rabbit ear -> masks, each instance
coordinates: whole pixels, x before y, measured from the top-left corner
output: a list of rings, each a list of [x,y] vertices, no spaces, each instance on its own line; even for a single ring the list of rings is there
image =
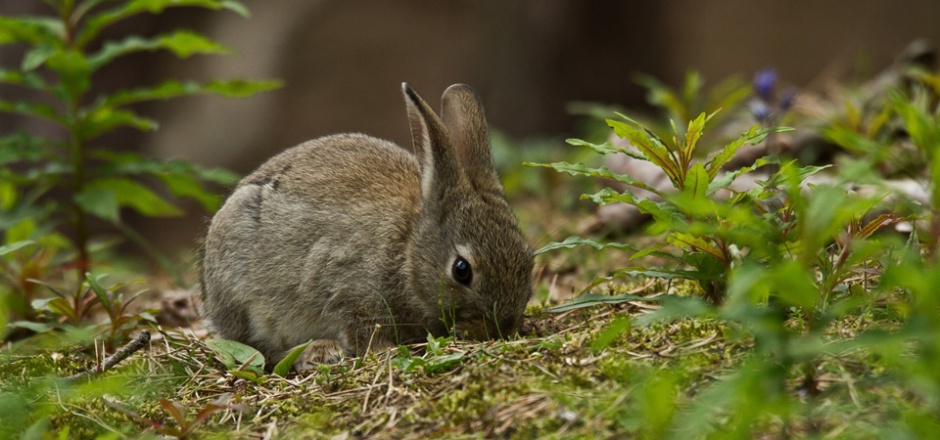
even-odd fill
[[[481,100],[472,88],[463,84],[454,84],[446,89],[442,97],[442,105],[441,118],[454,145],[458,161],[475,187],[502,192],[502,188],[492,160],[488,135],[487,124]]]
[[[450,140],[440,120],[425,102],[407,83],[403,83],[402,87],[405,98],[415,154],[421,169],[421,179],[422,195],[424,200],[441,200],[445,189],[454,187],[459,179],[459,169],[450,144]]]

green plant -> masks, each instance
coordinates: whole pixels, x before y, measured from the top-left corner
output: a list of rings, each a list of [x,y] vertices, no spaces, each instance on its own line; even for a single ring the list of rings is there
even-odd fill
[[[147,290],[141,290],[126,298],[122,292],[126,286],[122,284],[117,284],[106,287],[102,282],[104,275],[95,276],[87,272],[86,279],[79,289],[66,293],[37,280],[33,280],[37,285],[42,285],[52,292],[54,297],[33,300],[30,307],[36,315],[30,320],[15,321],[8,324],[12,329],[24,328],[37,333],[60,331],[66,328],[89,328],[94,336],[99,337],[107,349],[112,349],[125,340],[129,334],[142,322],[157,323],[150,309],[131,312],[128,307]],[[104,323],[96,323],[101,313],[105,315]]]
[[[129,152],[120,152],[98,143],[102,135],[125,127],[146,131],[157,129],[157,123],[132,111],[133,104],[190,95],[213,94],[228,97],[245,97],[280,86],[276,81],[223,80],[204,83],[169,80],[156,85],[124,90],[109,90],[95,80],[96,73],[120,57],[144,51],[166,50],[183,59],[196,54],[225,54],[229,49],[193,31],[179,30],[152,37],[132,35],[115,40],[100,41],[104,30],[130,17],[145,13],[158,14],[171,7],[189,6],[216,10],[227,9],[247,16],[247,10],[240,2],[228,0],[163,0],[87,1],[59,0],[46,2],[54,13],[47,17],[0,17],[0,44],[26,44],[21,64],[17,69],[0,69],[0,83],[27,89],[30,99],[16,102],[0,99],[0,111],[51,122],[59,130],[49,130],[50,136],[22,131],[0,135],[0,192],[4,209],[0,216],[0,227],[8,231],[6,241],[11,243],[10,231],[25,221],[37,218],[34,239],[62,225],[73,231],[69,240],[75,252],[72,264],[80,279],[92,265],[90,218],[105,220],[133,240],[144,243],[141,236],[121,222],[121,208],[128,208],[150,217],[180,215],[180,209],[144,183],[154,179],[175,196],[195,199],[208,211],[218,208],[220,197],[204,189],[202,181],[232,184],[236,177],[220,170],[210,170],[182,161],[159,161]]]
[[[912,218],[894,205],[884,205],[885,189],[863,196],[845,190],[859,174],[857,169],[827,183],[807,184],[807,179],[828,167],[803,166],[773,157],[759,158],[754,164],[735,170],[722,170],[739,149],[785,129],[754,127],[702,160],[696,158],[695,149],[710,118],[703,113],[689,122],[683,132],[675,128],[668,142],[629,117],[606,121],[616,135],[630,142],[640,153],[608,143],[594,144],[577,139],[568,142],[604,154],[621,153],[656,164],[673,185],[673,191],[664,191],[608,169],[569,163],[535,164],[571,174],[609,179],[654,193],[653,199],[641,199],[631,192],[608,189],[582,196],[599,204],[626,202],[652,218],[646,232],[662,239],[651,246],[641,249],[626,243],[604,243],[576,236],[542,248],[540,252],[583,245],[630,252],[632,261],[652,255],[670,263],[659,267],[635,266],[619,269],[591,284],[586,290],[615,278],[639,276],[696,282],[704,299],[668,294],[655,297],[662,308],[637,320],[642,324],[685,316],[716,316],[741,328],[756,341],[750,360],[729,380],[716,383],[687,410],[676,414],[689,414],[689,419],[703,421],[695,429],[706,429],[713,419],[715,408],[724,408],[730,416],[724,425],[733,436],[749,436],[758,422],[768,417],[791,418],[802,409],[788,384],[793,374],[802,375],[803,392],[815,395],[816,366],[821,358],[843,350],[871,349],[865,337],[843,341],[839,349],[827,344],[830,326],[848,317],[866,312],[901,288],[922,291],[933,279],[917,281],[914,276],[894,285],[879,287],[878,276],[885,267],[909,267],[899,263],[910,245],[877,233],[887,226]],[[937,331],[932,327],[916,334],[891,333],[893,344],[921,339],[925,364],[936,365],[932,356]],[[554,311],[569,310],[599,303],[652,300],[635,296],[589,294]],[[764,167],[773,169],[747,189],[730,189],[735,179]],[[630,331],[631,325],[618,325],[595,343],[601,348],[617,334]],[[878,190],[878,178],[868,175],[869,182]],[[766,406],[755,405],[756,396],[763,396]],[[688,419],[681,415],[672,420]]]

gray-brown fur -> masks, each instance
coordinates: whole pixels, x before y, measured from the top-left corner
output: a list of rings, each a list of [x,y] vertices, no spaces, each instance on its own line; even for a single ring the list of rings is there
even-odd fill
[[[371,340],[373,349],[424,339],[428,331],[439,336],[456,327],[457,333],[480,339],[514,333],[531,293],[532,253],[519,230],[493,167],[482,106],[476,94],[466,85],[448,87],[442,98],[442,121],[408,85],[402,85],[415,149],[414,155],[389,142],[359,134],[341,134],[313,140],[280,153],[243,180],[211,222],[205,244],[202,277],[205,312],[218,336],[255,346],[273,363],[282,358],[290,348],[310,340],[318,341],[305,352],[301,369],[340,354],[362,354]],[[466,287],[452,278],[452,266],[459,253],[472,265],[473,281]]]

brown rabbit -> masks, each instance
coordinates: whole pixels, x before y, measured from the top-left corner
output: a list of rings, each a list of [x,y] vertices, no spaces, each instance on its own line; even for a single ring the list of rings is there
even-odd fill
[[[415,155],[387,141],[360,134],[342,134],[315,139],[280,153],[242,180],[211,223],[205,243],[202,280],[205,313],[218,336],[255,346],[272,364],[283,358],[292,347],[313,340],[296,366],[301,371],[344,354],[362,354],[370,344],[375,351],[397,344],[424,340],[429,332],[438,336],[452,333],[481,340],[515,333],[530,296],[533,255],[507,203],[490,155],[486,122],[480,100],[470,86],[456,84],[444,91],[440,119],[407,84],[403,84]]]

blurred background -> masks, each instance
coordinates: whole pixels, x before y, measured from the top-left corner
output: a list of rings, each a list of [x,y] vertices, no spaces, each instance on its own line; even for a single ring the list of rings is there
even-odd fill
[[[868,77],[891,64],[912,40],[940,41],[940,4],[937,0],[800,2],[780,0],[730,0],[718,2],[574,0],[534,1],[409,0],[392,2],[376,0],[245,0],[253,17],[188,9],[174,10],[159,16],[141,15],[109,31],[114,35],[133,33],[148,35],[182,27],[198,30],[231,48],[235,54],[179,60],[165,53],[144,53],[131,56],[102,71],[99,83],[114,88],[153,83],[169,78],[204,80],[219,78],[283,79],[284,88],[244,100],[196,97],[146,105],[139,110],[162,123],[154,134],[125,131],[102,140],[160,158],[189,160],[205,166],[222,166],[243,175],[279,151],[312,138],[336,132],[357,131],[388,139],[411,148],[400,89],[401,82],[407,81],[436,108],[443,88],[455,82],[469,83],[483,96],[491,126],[513,139],[570,137],[579,135],[579,119],[565,109],[575,100],[644,108],[646,91],[632,80],[636,72],[648,73],[668,84],[679,85],[686,71],[698,70],[711,85],[736,73],[746,82],[755,71],[773,66],[783,81],[804,89],[825,87],[826,80]],[[131,217],[164,251],[192,247],[205,227],[206,214],[195,214],[189,218],[169,220]],[[42,2],[0,0],[0,13],[13,15],[47,13]],[[1,64],[19,63],[22,52],[6,49],[0,53]],[[0,130],[7,133],[25,121],[3,115]]]

